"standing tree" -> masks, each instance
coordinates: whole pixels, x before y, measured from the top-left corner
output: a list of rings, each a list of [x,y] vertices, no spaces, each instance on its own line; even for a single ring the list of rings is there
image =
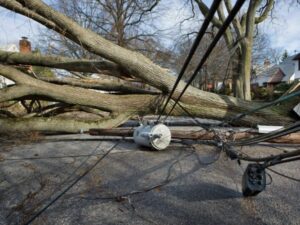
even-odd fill
[[[0,90],[0,103],[9,103],[22,100],[33,99],[51,100],[52,104],[19,118],[9,118],[14,116],[7,113],[0,119],[0,132],[26,131],[30,130],[78,132],[87,130],[91,128],[105,128],[117,126],[133,116],[152,114],[159,112],[166,96],[172,88],[176,78],[167,70],[160,67],[140,53],[124,48],[105,39],[91,30],[84,28],[65,15],[50,7],[41,0],[0,0],[1,6],[29,17],[64,36],[73,42],[83,47],[88,51],[105,59],[100,61],[82,59],[78,60],[63,57],[38,55],[29,53],[14,53],[0,51],[0,74],[14,81],[15,85]],[[252,103],[239,99],[207,92],[191,87],[189,87],[181,99],[180,104],[194,116],[219,119],[230,118],[235,115],[252,109],[262,105],[259,103]],[[104,72],[112,76],[133,77],[155,88],[158,91],[152,92],[126,86],[112,81],[104,82],[100,81],[96,82],[77,79],[63,79],[37,78],[24,73],[17,69],[19,65],[28,65],[49,67],[78,72]],[[257,123],[270,124],[287,124],[294,121],[275,106],[246,116],[238,123],[252,125]],[[63,113],[81,111],[99,116],[96,118],[88,118],[60,117]],[[185,85],[185,82],[180,82],[177,89],[172,97],[177,99]],[[185,111],[181,107],[176,107],[172,115],[185,115]],[[167,110],[171,108],[173,102],[169,103]],[[100,90],[111,91],[106,93],[94,90]]]
[[[228,48],[230,49],[234,47],[236,42],[238,42],[238,47],[235,56],[237,59],[234,64],[235,71],[233,75],[235,96],[247,100],[251,100],[251,94],[250,85],[251,73],[252,51],[253,41],[255,26],[264,21],[268,16],[274,5],[274,0],[268,0],[264,1],[260,0],[250,0],[246,12],[235,18],[231,27],[225,32],[224,37]],[[232,0],[224,0],[225,4],[221,4],[217,12],[217,16],[214,17],[212,21],[214,27],[220,28],[225,20],[225,15],[232,10]],[[209,10],[208,6],[201,0],[195,0],[196,4],[203,15],[207,15]]]

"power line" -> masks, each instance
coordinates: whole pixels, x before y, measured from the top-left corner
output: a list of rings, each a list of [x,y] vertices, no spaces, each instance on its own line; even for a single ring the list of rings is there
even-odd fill
[[[297,122],[283,129],[269,133],[258,136],[256,136],[252,138],[247,138],[249,139],[228,143],[231,145],[239,146],[244,145],[248,145],[255,144],[260,142],[265,141],[279,137],[292,133],[300,131],[300,121]]]
[[[214,0],[210,9],[207,15],[206,16],[204,21],[201,27],[193,44],[189,53],[177,78],[171,91],[165,104],[164,105],[162,110],[157,120],[157,122],[159,121],[168,104],[178,85],[185,72],[185,71],[191,60],[194,54],[206,31],[209,25],[209,24],[213,17],[221,1],[222,0]]]
[[[278,104],[284,101],[289,100],[295,97],[300,96],[300,91],[297,91],[285,96],[283,96],[271,102],[267,103],[264,105],[258,107],[254,109],[248,111],[244,113],[239,114],[232,118],[231,120],[227,121],[228,122],[232,123],[233,121],[241,119],[246,116],[250,114],[254,113],[265,108],[267,108],[274,105]],[[227,122],[222,122],[225,123]]]
[[[168,117],[174,109],[177,104],[191,83],[197,75],[199,71],[202,67],[211,53],[222,36],[225,32],[228,27],[241,8],[245,1],[246,0],[238,0],[226,19],[222,26],[219,30],[215,37],[208,48],[204,55],[193,74],[187,83],[179,96],[176,100],[175,103],[167,115],[165,119],[169,118]]]
[[[298,182],[300,182],[300,179],[295,178],[287,175],[274,170],[269,168],[267,168],[267,169],[276,174],[283,177],[288,179],[291,180]]]
[[[243,152],[244,156],[237,151],[232,147],[236,146],[240,146],[259,143],[257,142],[265,141],[289,134],[290,133],[296,132],[300,130],[300,122],[296,122],[296,123],[291,125],[284,129],[260,136],[259,137],[249,138],[243,141],[237,142],[225,142],[216,134],[215,130],[208,127],[204,126],[198,122],[196,118],[191,114],[178,102],[178,104],[181,108],[183,110],[187,113],[187,115],[194,119],[196,123],[203,127],[206,131],[211,131],[216,135],[214,135],[216,142],[217,146],[222,148],[230,158],[235,159],[248,161],[253,162],[264,162],[264,167],[267,168],[279,164],[300,160],[300,148],[290,152],[283,152],[285,153],[259,158],[251,157],[244,153]],[[219,146],[217,145],[222,144]]]

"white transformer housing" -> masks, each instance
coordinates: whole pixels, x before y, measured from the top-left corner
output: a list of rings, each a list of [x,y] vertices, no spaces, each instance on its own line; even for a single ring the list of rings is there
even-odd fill
[[[136,144],[143,146],[150,147],[151,147],[157,150],[163,150],[169,146],[171,139],[171,133],[168,127],[163,124],[158,124],[156,125],[142,125],[135,129],[133,137]]]

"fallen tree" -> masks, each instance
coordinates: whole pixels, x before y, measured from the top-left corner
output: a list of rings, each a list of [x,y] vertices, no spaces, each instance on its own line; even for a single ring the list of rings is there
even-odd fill
[[[116,127],[128,119],[137,115],[146,115],[160,113],[162,104],[173,86],[176,78],[167,70],[157,65],[141,54],[121,47],[105,39],[93,32],[83,28],[66,16],[58,12],[39,0],[0,0],[0,6],[24,15],[63,35],[87,50],[105,59],[101,61],[77,60],[54,56],[45,56],[28,53],[11,53],[0,51],[0,75],[14,81],[15,85],[0,90],[0,103],[6,103],[13,100],[24,101],[40,101],[44,100],[56,103],[66,103],[65,107],[83,106],[87,108],[99,110],[108,114],[104,117],[96,120],[71,118],[65,119],[58,118],[59,114],[64,114],[65,110],[56,111],[55,116],[41,113],[42,107],[32,109],[36,116],[30,117],[24,115],[19,118],[9,118],[8,113],[0,119],[0,132],[9,132],[34,130],[39,131],[61,131],[74,133],[87,130],[91,128],[107,128]],[[262,103],[248,102],[232,97],[202,91],[190,86],[181,99],[180,105],[190,112],[193,116],[224,120],[257,107]],[[36,77],[19,69],[19,65],[32,65],[63,69],[70,71],[96,73],[103,74],[129,80],[136,80],[152,87],[152,91],[143,89],[116,81],[101,81],[89,78],[64,78],[66,79]],[[275,106],[244,117],[239,123],[244,125],[269,124],[285,125],[293,121],[284,111]],[[177,105],[172,115],[186,115],[186,111]],[[185,84],[181,81],[172,98],[178,97]],[[118,92],[116,93],[102,93],[98,90]],[[173,104],[172,100],[167,107],[167,112]]]

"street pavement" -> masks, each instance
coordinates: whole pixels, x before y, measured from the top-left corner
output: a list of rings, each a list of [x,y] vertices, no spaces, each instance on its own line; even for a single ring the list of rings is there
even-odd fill
[[[53,139],[36,143],[25,143],[12,146],[0,144],[0,225],[13,224],[23,224],[64,190],[87,170],[92,169],[89,173],[81,179],[31,223],[36,225],[45,224],[83,225],[104,224],[161,224],[165,225],[194,224],[218,225],[223,224],[233,225],[238,224],[300,224],[300,183],[285,178],[269,172],[273,179],[272,183],[267,186],[266,190],[255,197],[244,198],[241,193],[241,185],[242,175],[247,165],[244,161],[240,166],[236,161],[232,161],[212,146],[198,144],[191,147],[189,143],[173,143],[164,151],[154,151],[138,146],[129,140],[79,140],[58,141]],[[300,178],[300,161],[273,167],[275,170],[287,174],[296,178]],[[282,149],[276,149],[263,146],[253,146],[242,149],[249,155],[263,155],[279,153]]]

